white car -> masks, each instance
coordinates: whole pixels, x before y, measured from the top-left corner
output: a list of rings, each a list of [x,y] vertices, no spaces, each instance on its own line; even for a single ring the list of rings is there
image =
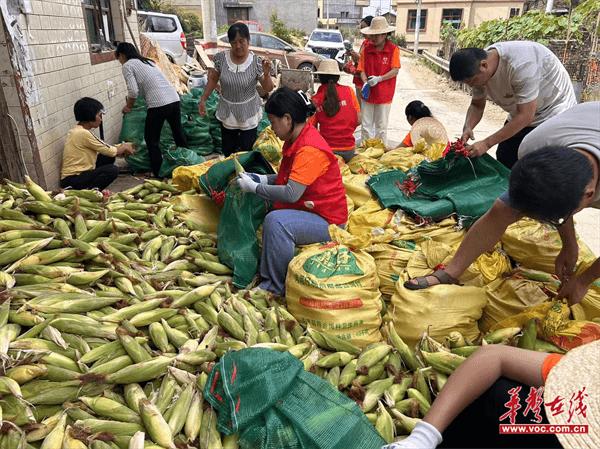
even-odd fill
[[[185,64],[187,60],[186,41],[186,37],[179,19],[176,15],[145,11],[138,11],[138,20],[141,32],[158,43],[169,59],[174,63],[180,65]]]
[[[316,29],[313,30],[305,47],[306,51],[311,51],[330,59],[335,59],[340,52],[345,52],[344,41],[341,31],[329,29]]]

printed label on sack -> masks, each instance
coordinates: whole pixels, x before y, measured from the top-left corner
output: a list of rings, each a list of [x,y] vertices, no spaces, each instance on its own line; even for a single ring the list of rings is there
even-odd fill
[[[301,305],[311,309],[334,310],[351,309],[360,308],[363,306],[363,302],[360,298],[356,298],[345,300],[339,300],[335,301],[312,298],[301,297],[299,301]]]
[[[327,250],[310,257],[304,262],[303,267],[304,271],[320,279],[328,278],[334,276],[354,275],[363,277],[364,273],[358,266],[355,257],[347,248],[339,247],[333,250]]]

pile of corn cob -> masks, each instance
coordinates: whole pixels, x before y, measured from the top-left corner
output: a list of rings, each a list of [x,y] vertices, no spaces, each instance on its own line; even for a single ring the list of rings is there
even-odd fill
[[[243,291],[232,293],[228,286],[230,270],[217,261],[215,236],[201,231],[194,223],[180,219],[181,209],[168,201],[179,192],[169,184],[150,180],[137,187],[108,197],[93,191],[68,191],[51,195],[29,180],[23,185],[7,182],[0,188],[0,326],[0,405],[3,423],[0,434],[0,448],[61,448],[130,449],[161,447],[237,448],[237,436],[221,436],[216,429],[216,413],[203,402],[202,390],[213,364],[227,351],[259,346],[292,353],[311,371],[357,401],[386,441],[410,432],[450,374],[478,346],[468,345],[458,333],[442,345],[425,335],[416,351],[405,345],[389,322],[384,327],[386,341],[362,349],[330,335],[302,327],[283,305],[274,303],[261,292]],[[507,343],[521,329],[506,329],[484,338],[487,343]]]

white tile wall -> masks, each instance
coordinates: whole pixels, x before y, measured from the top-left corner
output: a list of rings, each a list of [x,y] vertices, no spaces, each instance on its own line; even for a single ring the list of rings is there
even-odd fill
[[[106,141],[116,142],[121,128],[121,112],[126,94],[126,88],[122,77],[120,64],[116,61],[92,65],[88,46],[81,0],[31,0],[33,13],[26,18],[21,16],[19,21],[25,36],[29,53],[35,91],[28,103],[30,116],[42,166],[42,179],[36,179],[50,189],[58,187],[64,140],[67,132],[75,123],[72,110],[75,101],[84,96],[91,96],[102,102],[107,111],[104,127]],[[14,80],[3,31],[0,35],[0,85],[3,89],[12,116],[23,116]],[[25,130],[24,122],[21,117],[19,129],[21,146],[28,170],[35,178],[34,159]],[[138,42],[139,36],[135,11],[128,20]],[[109,93],[114,88],[114,95],[109,99]],[[117,6],[121,1],[113,1]],[[127,34],[125,40],[131,40]]]

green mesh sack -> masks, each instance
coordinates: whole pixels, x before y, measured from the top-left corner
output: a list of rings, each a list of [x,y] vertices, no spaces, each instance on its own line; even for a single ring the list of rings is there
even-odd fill
[[[239,445],[241,449],[380,449],[385,443],[355,402],[341,393],[326,381],[313,374],[304,371],[302,363],[289,353],[260,348],[250,348],[239,351],[232,351],[225,354],[211,372],[204,391],[204,397],[214,408],[218,415],[217,428],[225,435],[240,433]]]
[[[144,136],[145,122],[147,113],[146,110],[146,105],[142,97],[138,97],[130,113],[124,115],[122,125],[119,141],[124,142],[130,142],[135,144],[136,154],[127,157],[126,160],[131,169],[135,172],[142,172],[151,171],[150,162]]]
[[[233,284],[239,288],[245,288],[252,280],[258,271],[259,259],[259,247],[256,232],[269,209],[269,202],[254,194],[242,192],[232,180],[236,175],[234,163],[231,159],[214,164],[205,174],[200,177],[199,183],[205,192],[213,198],[217,204],[222,206],[217,232],[219,244],[218,249],[218,256],[221,262],[233,270]],[[249,172],[264,174],[272,174],[273,170],[270,165],[259,152],[248,152],[237,156],[238,162]]]
[[[163,161],[159,173],[159,177],[171,177],[174,169],[180,166],[187,166],[196,165],[205,162],[205,158],[197,153],[187,148],[179,147],[167,150],[162,153]]]
[[[451,151],[442,158],[432,162],[423,162],[406,173],[398,170],[394,170],[374,175],[368,180],[367,184],[385,208],[399,207],[414,217],[427,220],[440,220],[453,214],[457,215],[460,223],[465,226],[470,226],[489,209],[497,198],[508,189],[509,169],[488,155],[473,159],[461,156]]]

